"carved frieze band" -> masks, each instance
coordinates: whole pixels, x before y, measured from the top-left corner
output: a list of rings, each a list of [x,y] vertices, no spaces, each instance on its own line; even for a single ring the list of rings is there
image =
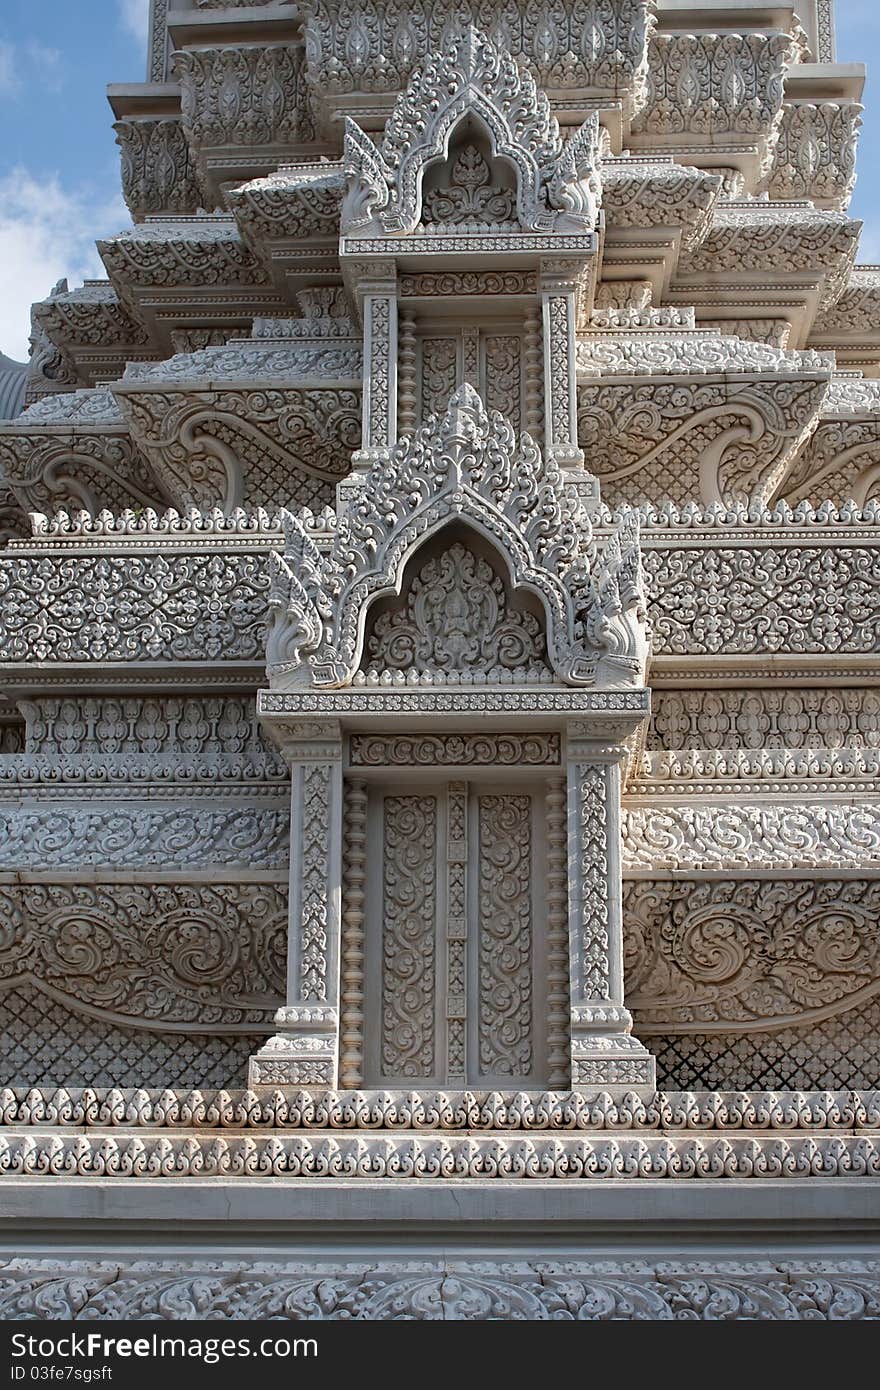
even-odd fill
[[[641,1033],[734,1033],[823,1019],[849,1010],[880,992],[880,943],[875,926],[880,918],[880,880],[794,880],[782,878],[762,880],[663,881],[637,880],[624,885],[624,930],[627,1001]]]
[[[198,1308],[201,1317],[211,1319],[380,1320],[404,1317],[417,1320],[733,1320],[876,1320],[880,1315],[880,1276],[874,1264],[854,1260],[802,1259],[793,1262],[705,1259],[698,1263],[638,1260],[585,1264],[572,1263],[508,1264],[423,1262],[307,1266],[261,1262],[258,1268],[214,1261],[196,1266],[180,1260],[139,1261],[134,1265],[115,1259],[57,1263],[25,1256],[0,1266],[0,1317],[7,1319],[93,1319],[126,1321],[163,1316],[168,1308]]]
[[[427,736],[403,735],[392,737],[352,735],[350,743],[350,759],[352,766],[365,767],[389,765],[460,766],[475,765],[498,766],[523,766],[558,765],[560,760],[560,742],[558,734],[436,735]]]
[[[286,870],[289,848],[289,818],[287,806],[276,800],[267,803],[217,808],[173,800],[166,804],[111,801],[99,802],[95,798],[86,804],[54,804],[42,810],[19,806],[7,809],[0,849],[0,870],[92,867],[98,865],[115,868],[208,869],[215,865],[264,870]]]
[[[770,802],[747,804],[735,801],[720,801],[716,804],[647,803],[628,806],[623,813],[623,871],[685,869],[746,872],[757,869],[857,869],[880,868],[880,804],[868,802],[815,801],[800,804]]]
[[[646,739],[649,750],[711,750],[880,749],[880,691],[870,688],[828,687],[779,689],[655,690],[652,696],[652,718]]]
[[[0,887],[0,993],[29,980],[69,1008],[130,1026],[215,1033],[266,1026],[283,995],[286,952],[286,894],[279,885],[255,883],[203,883],[7,884]]]

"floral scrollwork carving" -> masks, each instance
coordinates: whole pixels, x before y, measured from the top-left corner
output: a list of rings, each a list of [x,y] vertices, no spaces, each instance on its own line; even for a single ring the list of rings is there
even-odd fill
[[[880,912],[880,882],[850,880],[782,880],[702,882],[637,880],[627,884],[624,900],[627,996],[641,1032],[717,1032],[774,1026],[828,1017],[880,992],[880,947],[875,928]]]

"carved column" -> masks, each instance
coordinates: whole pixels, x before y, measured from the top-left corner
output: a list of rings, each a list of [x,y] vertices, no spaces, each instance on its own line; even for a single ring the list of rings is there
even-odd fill
[[[291,812],[286,1004],[274,1016],[278,1031],[250,1060],[248,1085],[337,1085],[340,1047],[339,1019],[342,849],[342,740],[338,724],[302,726],[302,732],[284,732],[283,752],[291,767]]]
[[[391,448],[397,439],[397,282],[395,265],[382,263],[375,268],[381,275],[362,279],[358,286],[363,315],[364,337],[362,444],[361,455],[354,460],[367,467],[376,450]]]
[[[620,796],[624,748],[584,736],[584,726],[571,725],[567,739],[569,894],[569,952],[571,999],[571,1080],[574,1089],[621,1094],[632,1090],[649,1097],[656,1088],[654,1059],[637,1039],[631,1036],[632,1018],[624,1004]]]
[[[575,341],[577,280],[578,266],[563,265],[542,267],[540,281],[543,327],[545,402],[545,449],[548,458],[552,458],[564,469],[582,469],[584,456],[577,444],[576,353]]]

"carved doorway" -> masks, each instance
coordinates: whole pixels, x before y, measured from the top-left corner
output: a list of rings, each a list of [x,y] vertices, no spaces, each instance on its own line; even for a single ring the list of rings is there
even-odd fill
[[[374,1086],[411,1086],[414,1082],[447,1087],[541,1087],[548,1083],[547,890],[547,797],[561,795],[543,779],[490,780],[489,775],[468,781],[410,780],[373,784],[368,793],[365,896],[364,1055],[365,1083]]]

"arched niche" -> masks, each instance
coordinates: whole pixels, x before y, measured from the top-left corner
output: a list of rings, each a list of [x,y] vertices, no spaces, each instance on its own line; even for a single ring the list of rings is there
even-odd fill
[[[547,652],[546,615],[538,596],[510,584],[508,567],[501,553],[483,536],[464,522],[453,522],[429,538],[408,558],[398,594],[377,598],[367,614],[360,668],[369,682],[388,678],[450,683],[547,681],[552,678]]]
[[[495,142],[488,128],[475,112],[469,111],[449,133],[444,154],[426,165],[422,173],[421,202],[423,223],[429,226],[466,226],[475,224],[499,227],[517,227],[518,173],[510,160],[495,154]]]

